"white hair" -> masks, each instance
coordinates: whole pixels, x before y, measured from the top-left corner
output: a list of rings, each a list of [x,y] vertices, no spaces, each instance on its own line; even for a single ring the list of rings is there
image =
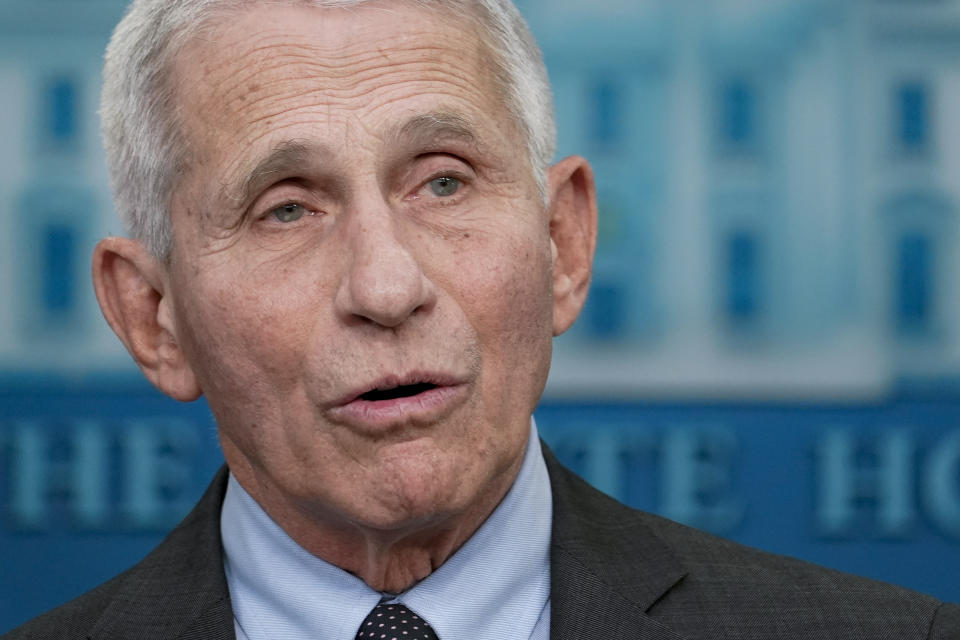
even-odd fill
[[[189,142],[182,137],[171,75],[174,59],[184,44],[218,14],[256,4],[265,0],[133,0],[114,32],[106,51],[100,109],[104,142],[115,207],[129,234],[147,247],[158,258],[167,258],[173,245],[169,209],[172,194],[188,165]],[[526,24],[511,0],[412,0],[422,6],[439,6],[476,23],[481,39],[493,55],[495,77],[505,97],[507,107],[525,139],[527,155],[542,196],[546,201],[546,170],[555,153],[556,137],[551,90],[541,53]],[[376,0],[270,0],[294,4],[325,7],[348,7]]]

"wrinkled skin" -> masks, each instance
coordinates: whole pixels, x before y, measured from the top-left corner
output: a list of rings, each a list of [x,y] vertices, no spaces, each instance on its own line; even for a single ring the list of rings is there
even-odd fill
[[[227,463],[241,484],[292,537],[310,551],[364,578],[374,589],[400,591],[427,575],[467,539],[505,494],[519,469],[529,432],[529,420],[548,373],[552,337],[572,324],[587,292],[595,210],[589,166],[576,157],[550,169],[550,206],[544,206],[516,128],[488,71],[487,54],[468,25],[412,5],[375,3],[348,10],[263,5],[233,15],[179,54],[174,75],[184,135],[190,142],[190,158],[171,205],[175,245],[168,265],[156,262],[134,241],[112,238],[102,242],[95,257],[95,280],[105,314],[154,384],[184,401],[205,394],[216,418]],[[423,382],[428,391],[405,398],[368,401],[357,397],[374,389]]]

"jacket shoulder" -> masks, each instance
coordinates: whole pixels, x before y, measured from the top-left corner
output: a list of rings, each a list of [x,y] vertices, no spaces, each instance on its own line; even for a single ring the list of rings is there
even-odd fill
[[[902,587],[834,570],[794,558],[758,550],[644,513],[644,522],[655,534],[669,540],[673,552],[686,571],[684,579],[653,606],[649,613],[678,626],[703,611],[730,612],[714,617],[714,624],[728,625],[722,637],[738,637],[733,631],[733,625],[741,624],[748,612],[755,612],[756,618],[752,624],[763,628],[766,637],[814,637],[827,632],[827,637],[920,639],[933,638],[960,640],[960,607]]]
[[[2,636],[2,640],[18,640],[32,638],[67,640],[96,637],[208,638],[232,637],[233,631],[228,592],[222,564],[219,528],[219,512],[227,480],[227,470],[222,468],[192,512],[147,556],[131,568],[90,591],[32,620]]]
[[[87,640],[88,632],[97,622],[116,595],[120,586],[134,567],[74,599],[31,620],[3,635],[2,640],[48,639],[53,640]]]
[[[594,489],[561,465],[547,449],[545,453],[554,492],[554,568],[564,581],[599,579],[645,614],[684,637],[763,638],[788,638],[917,639],[960,640],[960,607],[902,587],[848,574],[793,558],[758,550],[622,504]],[[563,592],[565,585],[555,584],[555,591]]]

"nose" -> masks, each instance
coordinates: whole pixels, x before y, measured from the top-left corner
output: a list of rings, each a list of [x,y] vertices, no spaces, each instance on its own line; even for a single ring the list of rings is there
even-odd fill
[[[375,204],[353,217],[348,225],[349,238],[347,244],[350,254],[336,294],[335,305],[340,316],[349,322],[358,318],[389,328],[397,327],[417,312],[424,312],[433,306],[436,300],[435,288],[423,271],[420,262],[401,237],[394,216],[384,204]]]

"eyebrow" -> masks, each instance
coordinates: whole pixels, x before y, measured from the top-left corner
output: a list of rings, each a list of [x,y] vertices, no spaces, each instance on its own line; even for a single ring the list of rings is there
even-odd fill
[[[234,201],[241,203],[247,202],[271,183],[276,181],[278,176],[302,173],[305,167],[316,163],[318,158],[330,157],[330,151],[325,145],[301,140],[287,140],[276,145],[248,172],[241,182],[239,187],[234,193]]]
[[[420,114],[412,117],[391,133],[390,137],[392,141],[426,145],[439,139],[444,140],[454,140],[477,146],[478,142],[473,123],[463,115],[452,112],[439,111]]]

